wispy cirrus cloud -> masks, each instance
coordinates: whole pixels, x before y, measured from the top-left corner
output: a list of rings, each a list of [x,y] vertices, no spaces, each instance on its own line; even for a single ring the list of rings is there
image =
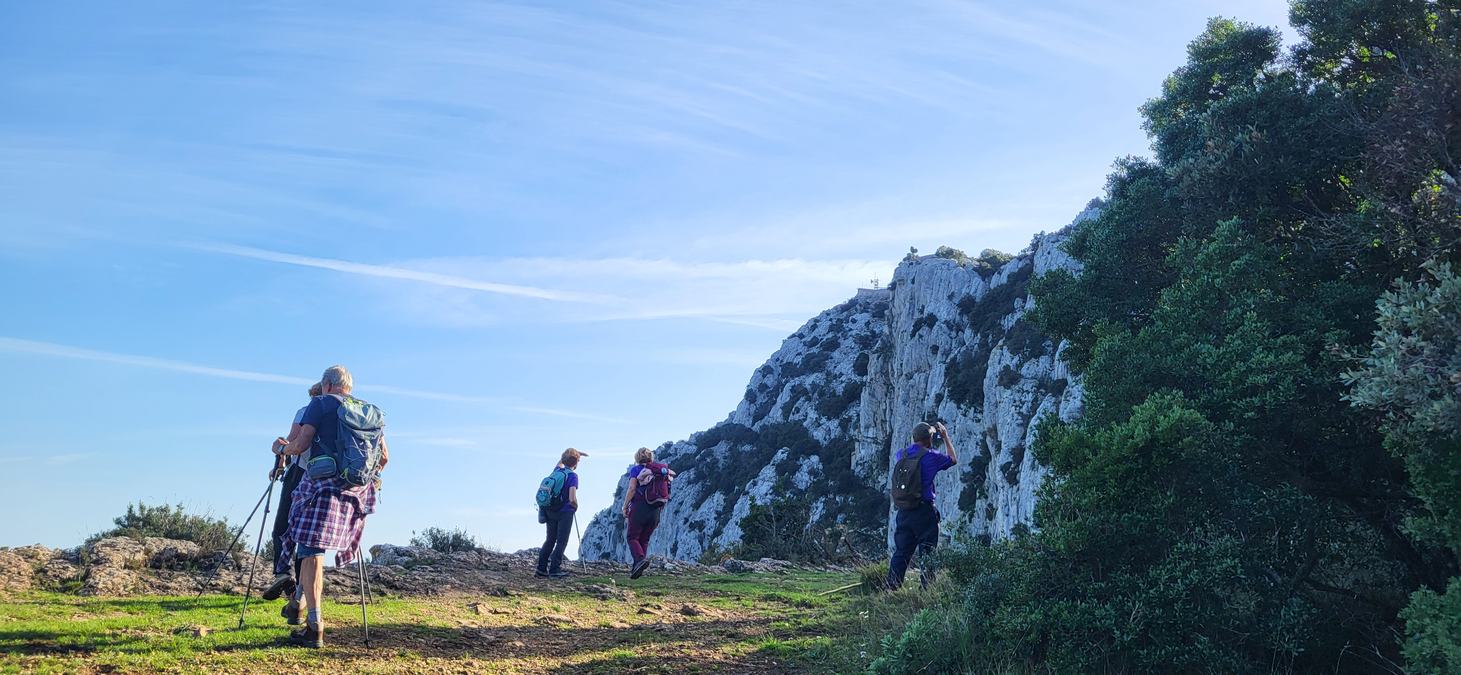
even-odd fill
[[[575,293],[511,284],[485,281],[458,276],[406,268],[300,255],[242,246],[219,244],[197,244],[190,247],[200,250],[278,263],[329,270],[349,274],[416,282],[495,294],[561,302],[603,302],[610,299],[585,293]]]
[[[271,373],[207,366],[183,361],[138,355],[88,349],[47,342],[0,336],[0,351],[51,357],[81,360],[245,381],[308,386],[317,380]],[[577,411],[517,403],[505,398],[476,396],[387,385],[363,385],[359,388],[362,393],[379,392],[419,399],[481,405],[491,405],[522,413],[609,423],[624,423],[623,419]]]
[[[0,336],[0,351],[109,363],[213,377],[247,381],[309,386],[318,380],[252,371],[212,367],[176,360],[87,349],[53,343]]]
[[[801,324],[812,313],[845,299],[876,276],[891,273],[891,263],[856,259],[822,260],[796,258],[725,261],[692,261],[683,259],[619,257],[591,258],[519,257],[515,258],[445,257],[382,264],[318,258],[256,248],[217,244],[196,244],[191,249],[381,279],[378,291],[387,298],[396,298],[403,313],[438,316],[456,322],[491,323],[502,310],[478,296],[503,296],[511,299],[573,305],[569,310],[535,312],[540,319],[566,323],[692,319],[786,332]],[[513,280],[485,282],[481,277]],[[437,293],[422,292],[423,288],[437,288]],[[441,400],[457,400],[440,393]]]

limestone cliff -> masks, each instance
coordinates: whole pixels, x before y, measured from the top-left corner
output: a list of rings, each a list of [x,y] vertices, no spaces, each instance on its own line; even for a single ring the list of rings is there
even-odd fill
[[[1068,420],[1081,413],[1082,386],[1060,358],[1061,349],[1024,319],[1030,279],[1056,267],[1077,270],[1077,263],[1059,249],[1065,232],[1036,236],[1029,249],[1007,261],[987,255],[975,260],[942,248],[939,255],[905,258],[886,289],[859,291],[854,298],[817,316],[796,332],[752,376],[741,402],[725,421],[686,440],[662,445],[656,453],[680,473],[650,552],[693,561],[710,548],[731,549],[742,540],[742,520],[755,504],[800,499],[808,529],[837,532],[839,542],[856,546],[882,548],[891,512],[885,489],[894,451],[907,445],[913,424],[935,418],[946,422],[963,461],[937,478],[938,506],[950,537],[1001,538],[1030,521],[1038,488],[1046,473],[1029,452],[1036,421],[1051,413]],[[579,554],[587,559],[628,559],[622,519],[614,506],[598,514],[586,529]],[[622,478],[615,497],[621,501],[625,482]],[[1088,209],[1076,221],[1095,215]]]

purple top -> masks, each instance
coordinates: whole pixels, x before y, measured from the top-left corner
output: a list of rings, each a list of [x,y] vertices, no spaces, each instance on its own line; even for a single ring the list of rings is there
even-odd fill
[[[920,459],[920,463],[922,487],[922,499],[932,507],[935,499],[934,481],[937,473],[955,465],[954,460],[935,449],[929,449]],[[895,461],[915,455],[919,450],[921,446],[914,444],[899,452]]]
[[[563,502],[560,512],[572,512],[576,510],[575,504],[568,500],[568,489],[579,487],[579,479],[575,471],[569,470],[563,486]]]
[[[631,498],[631,502],[646,502],[645,498],[636,481],[637,477],[646,467],[641,464],[636,464],[628,467],[627,474],[629,481],[627,488],[634,494]]]

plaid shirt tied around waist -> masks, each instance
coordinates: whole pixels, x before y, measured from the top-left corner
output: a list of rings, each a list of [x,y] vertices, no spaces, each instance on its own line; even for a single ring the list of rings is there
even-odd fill
[[[342,566],[352,563],[363,532],[366,517],[374,512],[377,494],[374,483],[361,487],[349,486],[337,478],[318,480],[305,476],[294,491],[290,508],[286,545],[292,547],[296,544],[337,551],[336,564]]]

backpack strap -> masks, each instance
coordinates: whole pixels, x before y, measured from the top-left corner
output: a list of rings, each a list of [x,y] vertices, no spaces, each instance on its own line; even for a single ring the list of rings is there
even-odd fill
[[[648,472],[652,474],[649,464],[636,464],[641,469],[630,480],[635,495],[647,499],[647,493],[648,483],[640,480],[641,476]]]

